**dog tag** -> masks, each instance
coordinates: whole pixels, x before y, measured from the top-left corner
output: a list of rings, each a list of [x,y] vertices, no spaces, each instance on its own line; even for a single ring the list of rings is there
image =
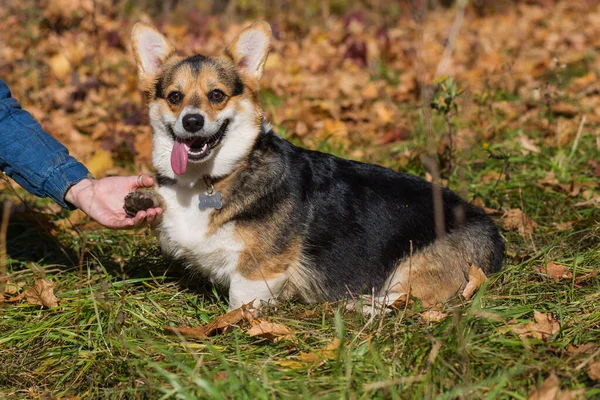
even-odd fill
[[[218,210],[222,208],[222,204],[221,200],[222,198],[222,194],[218,192],[214,192],[210,193],[199,193],[199,209],[204,210],[210,207],[212,207]]]

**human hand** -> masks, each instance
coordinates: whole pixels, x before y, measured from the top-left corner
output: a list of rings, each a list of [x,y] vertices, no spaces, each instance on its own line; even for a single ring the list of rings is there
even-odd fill
[[[149,224],[156,220],[162,213],[162,208],[152,208],[144,211],[140,211],[132,218],[127,216],[123,208],[125,196],[138,188],[151,187],[155,184],[152,177],[148,175],[139,176],[117,177],[109,177],[97,180],[85,179],[74,185],[68,190],[65,196],[65,200],[84,211],[87,215],[105,227],[116,229],[124,229],[142,226],[145,222]]]

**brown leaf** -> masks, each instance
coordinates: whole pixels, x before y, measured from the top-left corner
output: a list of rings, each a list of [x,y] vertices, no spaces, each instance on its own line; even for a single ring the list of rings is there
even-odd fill
[[[256,324],[246,331],[249,336],[254,337],[256,336],[268,339],[276,342],[281,340],[293,338],[292,331],[284,325],[277,323],[269,322],[263,319],[258,319]]]
[[[217,333],[225,333],[230,330],[232,326],[236,324],[245,318],[250,322],[254,321],[251,310],[253,302],[250,302],[237,309],[231,311],[223,315],[216,318],[209,323],[201,327],[177,327],[163,326],[163,329],[173,333],[185,336],[199,338],[205,338]]]
[[[586,344],[577,345],[569,344],[566,349],[567,353],[574,355],[587,354],[593,354],[597,350],[599,346],[597,344],[593,343],[584,343]]]
[[[509,230],[518,230],[519,234],[523,237],[525,237],[525,234],[530,234],[534,232],[534,228],[538,225],[535,221],[526,215],[519,209],[512,209],[505,212],[502,218],[503,219],[504,227]]]
[[[551,313],[543,313],[534,310],[534,318],[535,322],[530,321],[526,323],[513,326],[513,330],[520,338],[532,337],[546,341],[555,334],[560,331],[560,323],[554,319]]]
[[[591,380],[600,381],[600,361],[595,361],[589,365],[587,373]]]
[[[571,104],[565,103],[558,103],[551,106],[551,109],[554,114],[558,116],[563,116],[569,118],[571,118],[575,116],[579,113],[579,109],[575,106]]]
[[[336,356],[341,343],[340,339],[334,338],[324,349],[318,350],[314,352],[306,353],[300,353],[299,360],[305,363],[316,363],[322,361],[334,359]]]
[[[535,270],[543,274],[547,274],[551,278],[556,281],[563,279],[568,279],[572,278],[572,274],[569,269],[562,265],[553,262],[549,262],[544,266],[539,266],[535,267]]]
[[[558,377],[553,373],[543,382],[543,385],[536,389],[529,395],[528,400],[555,400],[560,392],[559,381]]]
[[[472,264],[471,265],[468,272],[469,276],[469,280],[462,294],[465,300],[469,300],[476,291],[480,288],[482,284],[488,280],[487,276],[485,274],[482,269]]]
[[[414,302],[410,297],[408,294],[403,294],[398,297],[393,303],[387,306],[387,308],[389,308],[393,310],[403,309],[414,304]]]
[[[473,204],[482,209],[489,215],[494,215],[499,213],[500,211],[498,210],[486,207],[484,201],[479,197],[478,197],[473,200]]]
[[[44,306],[48,308],[53,308],[58,306],[58,299],[55,295],[53,290],[54,286],[51,282],[45,279],[37,279],[32,286],[27,287],[25,291],[23,292],[26,299],[29,304],[40,305]]]

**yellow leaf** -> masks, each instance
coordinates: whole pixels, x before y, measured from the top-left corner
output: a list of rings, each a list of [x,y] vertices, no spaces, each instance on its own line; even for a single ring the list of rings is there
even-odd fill
[[[306,353],[300,353],[299,360],[305,363],[316,363],[322,361],[335,359],[338,350],[341,343],[340,339],[334,338],[324,349],[318,350],[314,352]]]
[[[64,54],[60,53],[52,57],[48,60],[48,64],[56,77],[61,80],[65,80],[70,74],[72,69],[71,64],[68,59]]]
[[[94,177],[102,177],[105,173],[105,172],[111,168],[113,168],[114,164],[111,153],[103,149],[98,149],[91,158],[86,164],[87,168]]]

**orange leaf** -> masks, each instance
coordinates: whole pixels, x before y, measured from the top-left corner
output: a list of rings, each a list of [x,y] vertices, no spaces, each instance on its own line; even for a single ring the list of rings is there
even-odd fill
[[[276,342],[280,340],[289,339],[293,337],[291,330],[282,324],[270,322],[262,319],[258,319],[256,324],[246,331],[249,336],[254,337],[256,336],[268,339]]]
[[[572,274],[569,269],[562,265],[552,262],[548,262],[545,267],[539,266],[534,268],[540,273],[547,274],[552,279],[557,281],[561,279],[568,279],[572,278]]]
[[[482,284],[488,280],[487,276],[485,274],[482,269],[472,264],[469,269],[468,273],[469,277],[469,280],[462,294],[465,300],[469,300],[476,291],[480,288]]]

